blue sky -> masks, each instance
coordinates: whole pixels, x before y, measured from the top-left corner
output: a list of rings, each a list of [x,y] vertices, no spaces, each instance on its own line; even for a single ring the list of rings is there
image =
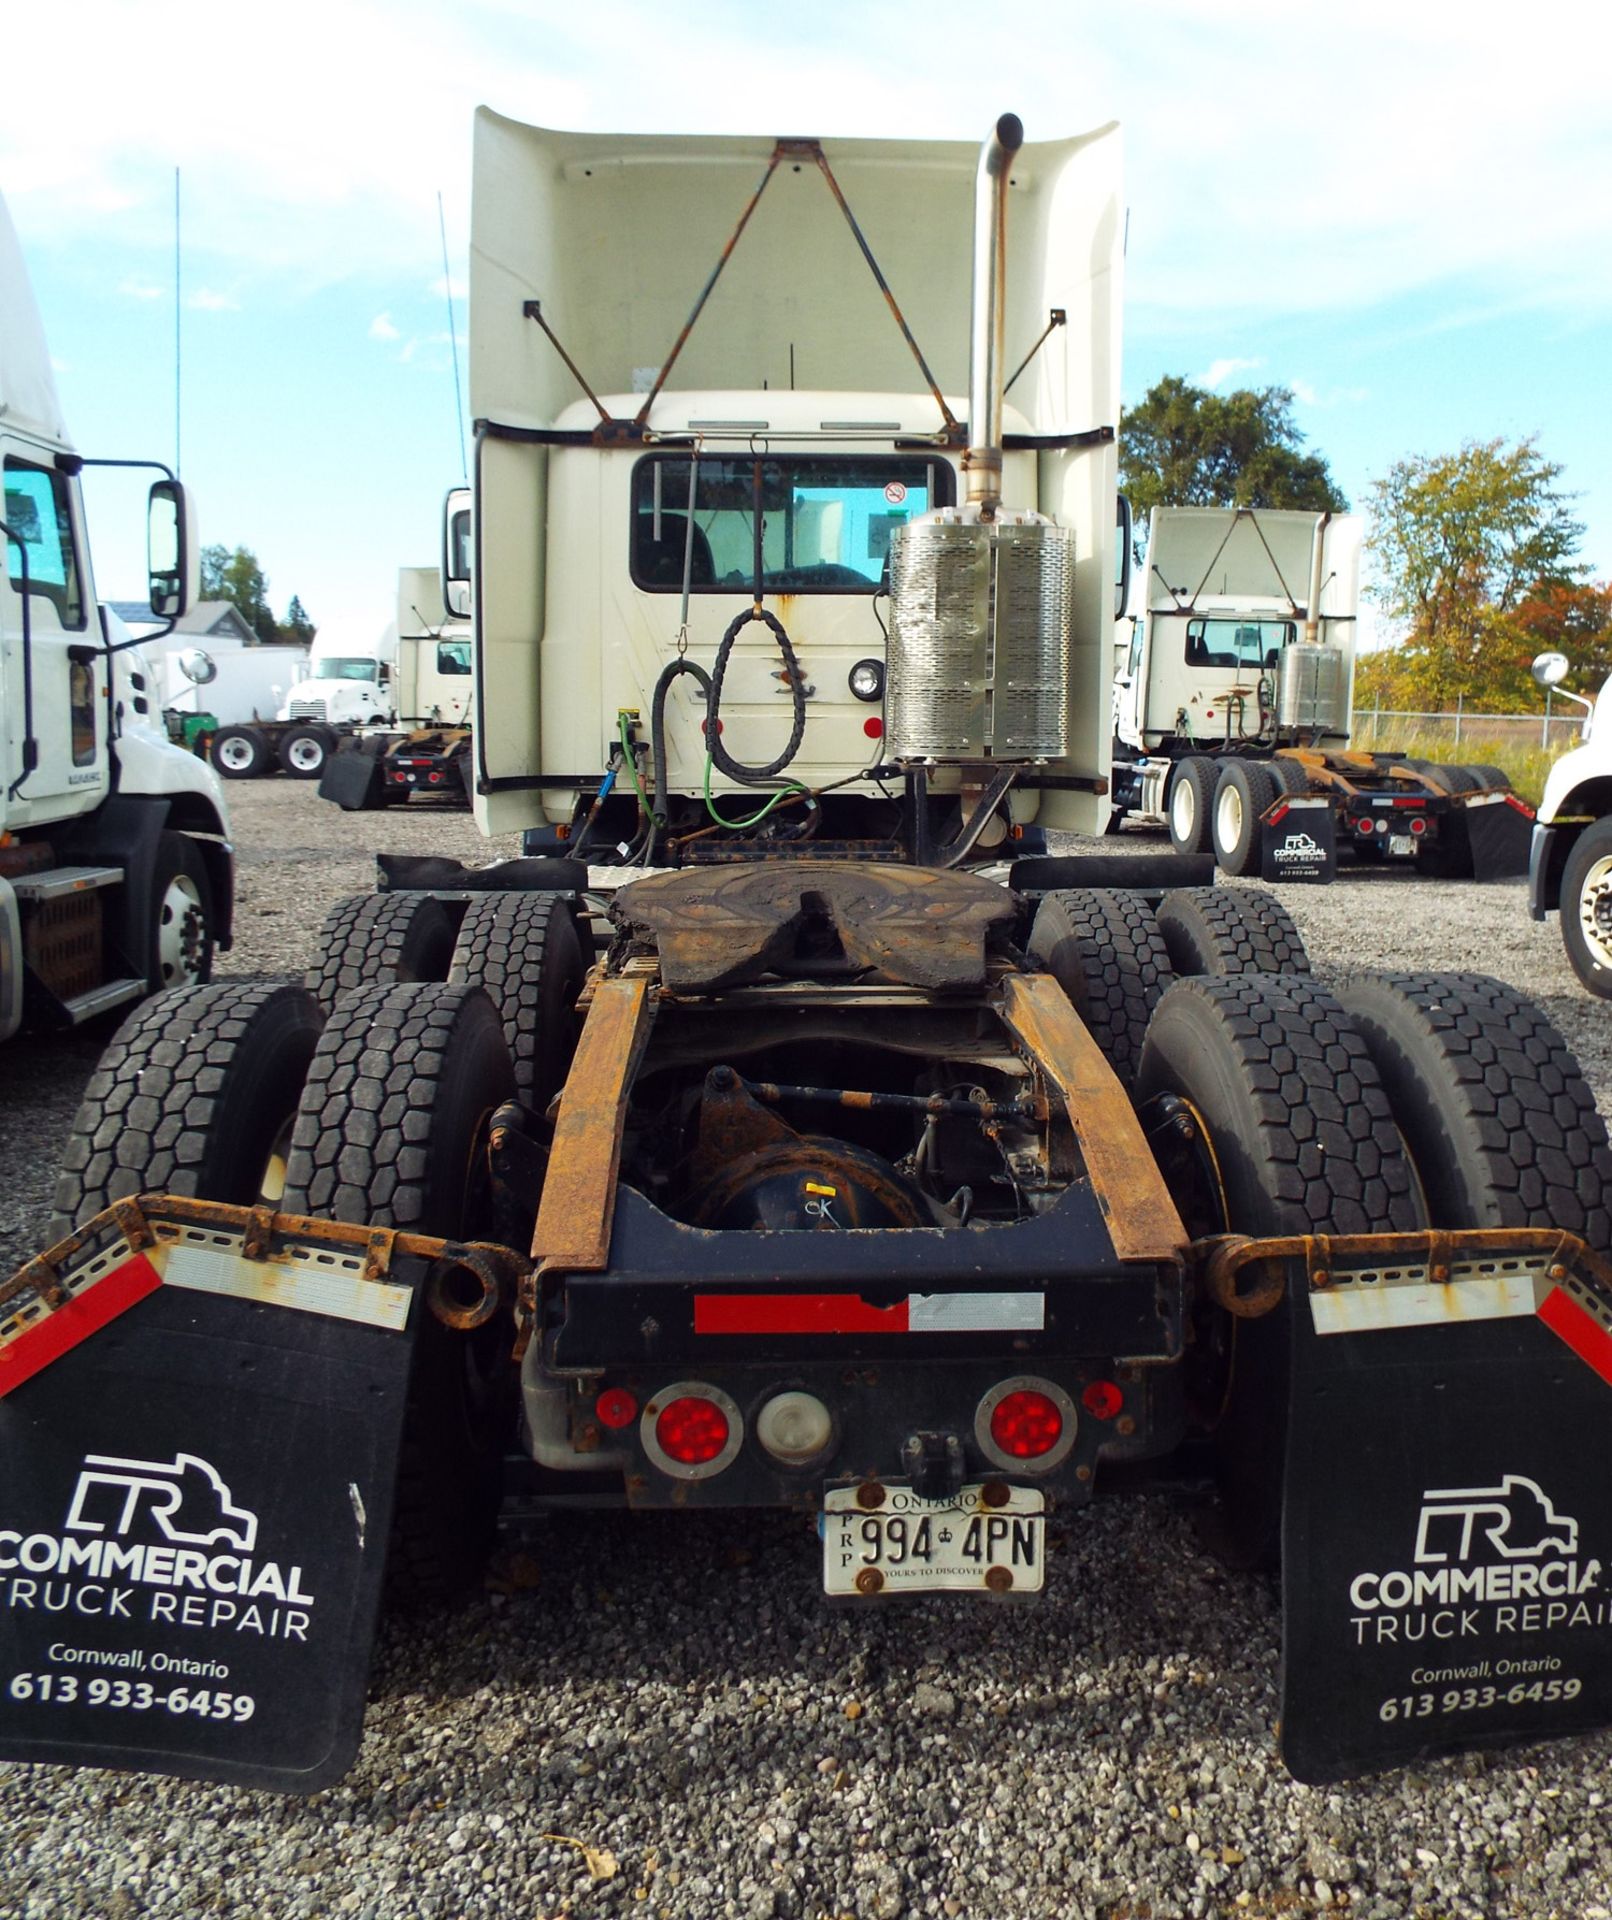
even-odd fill
[[[390,615],[398,565],[435,561],[441,496],[461,471],[436,194],[443,193],[458,332],[463,333],[472,110],[481,102],[533,123],[598,130],[979,136],[1002,109],[1019,112],[1032,140],[1119,119],[1125,124],[1129,231],[1124,392],[1133,401],[1160,375],[1293,388],[1298,422],[1356,504],[1393,459],[1480,439],[1537,435],[1587,527],[1582,556],[1597,577],[1612,575],[1612,446],[1605,393],[1612,343],[1612,116],[1606,96],[1612,26],[1598,9],[1536,4],[1522,33],[1515,6],[1363,3],[1324,11],[1273,0],[986,8],[822,0],[798,10],[699,4],[289,0],[267,7],[60,0],[7,21],[8,71],[61,75],[61,85],[0,85],[0,182],[29,260],[71,432],[85,453],[174,455],[173,172],[183,177],[183,474],[198,495],[204,540],[255,548],[280,613],[293,592],[330,631],[375,633]],[[132,547],[119,514],[95,529],[101,592],[125,593]]]

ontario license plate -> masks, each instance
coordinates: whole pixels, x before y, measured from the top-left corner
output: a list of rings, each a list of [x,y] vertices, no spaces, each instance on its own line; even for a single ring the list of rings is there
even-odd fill
[[[1409,834],[1390,834],[1389,839],[1389,854],[1395,857],[1410,857],[1415,853],[1415,838]]]
[[[964,1591],[1039,1592],[1044,1584],[1045,1538],[1045,1495],[1039,1490],[990,1483],[963,1487],[955,1497],[936,1502],[922,1500],[908,1485],[827,1489],[823,1516],[824,1588],[828,1594],[868,1597],[879,1593]]]

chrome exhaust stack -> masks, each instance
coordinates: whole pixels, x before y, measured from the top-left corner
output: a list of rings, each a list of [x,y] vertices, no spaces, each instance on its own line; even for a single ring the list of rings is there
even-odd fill
[[[1006,205],[1010,170],[1024,139],[1022,123],[1015,114],[1001,115],[982,147],[976,176],[970,349],[969,442],[963,458],[967,504],[978,508],[981,519],[992,520],[1001,504],[1006,283]]]

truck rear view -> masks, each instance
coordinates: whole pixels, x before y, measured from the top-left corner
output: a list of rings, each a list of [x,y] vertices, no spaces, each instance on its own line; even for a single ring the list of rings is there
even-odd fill
[[[1114,135],[1027,149],[1008,115],[977,150],[809,144],[562,138],[481,119],[472,372],[480,421],[472,529],[480,815],[537,834],[533,856],[485,867],[388,857],[382,887],[333,913],[307,985],[197,989],[125,1029],[84,1104],[58,1192],[60,1238],[0,1293],[0,1436],[16,1466],[0,1512],[5,1752],[307,1790],[351,1764],[380,1589],[437,1599],[477,1576],[508,1486],[555,1510],[783,1507],[817,1524],[824,1597],[854,1608],[951,1593],[958,1604],[1031,1603],[1048,1578],[1049,1516],[1123,1487],[1212,1477],[1243,1555],[1284,1565],[1284,1757],[1307,1781],[1612,1719],[1601,1646],[1612,1511],[1599,1463],[1612,1412],[1612,1149],[1576,1066],[1540,1011],[1482,975],[1360,976],[1324,989],[1279,902],[1167,863],[1150,885],[1079,857],[1015,860],[1007,885],[969,868],[981,852],[1099,809],[1112,635]],[[773,189],[794,181],[809,213],[678,387],[666,334],[638,336],[665,254],[703,236],[734,266]],[[908,344],[882,298],[850,306],[867,263],[836,196],[877,210],[907,328],[926,288],[943,316],[973,202],[973,290],[931,349],[970,362],[968,406],[897,379]],[[113,1702],[64,1673],[47,1609],[65,1589],[79,1644],[168,1676]],[[811,307],[830,377],[855,348],[873,389],[776,381]],[[1447,1640],[1515,1685],[1429,1688],[1424,1645]],[[585,338],[619,382],[575,419],[554,403]],[[605,887],[574,854],[609,847],[661,869]],[[1021,432],[1003,398],[1019,356],[1042,369],[1031,410]],[[829,237],[851,240],[833,301],[817,290]],[[869,632],[889,546],[888,644]],[[760,818],[709,818],[743,788]],[[640,256],[580,244],[625,231]]]

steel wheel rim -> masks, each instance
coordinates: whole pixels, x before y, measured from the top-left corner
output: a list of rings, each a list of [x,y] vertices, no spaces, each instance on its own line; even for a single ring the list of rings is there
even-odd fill
[[[309,773],[316,771],[321,767],[325,756],[323,747],[319,742],[307,737],[300,737],[293,740],[287,748],[287,756],[293,768],[298,772]]]
[[[1190,838],[1195,828],[1196,794],[1190,779],[1184,775],[1178,775],[1170,803],[1172,824],[1179,839],[1185,840]]]
[[[1585,875],[1578,898],[1578,918],[1581,931],[1592,958],[1599,967],[1612,971],[1612,855],[1593,862]]]
[[[1242,835],[1244,823],[1243,797],[1236,787],[1228,782],[1216,799],[1216,828],[1221,850],[1229,851],[1236,847]]]
[[[163,988],[199,981],[202,977],[206,924],[199,885],[189,874],[179,874],[170,881],[164,893],[157,916],[157,942],[158,968]]]
[[[254,758],[251,742],[234,736],[218,744],[214,750],[221,765],[232,771],[244,771],[250,767]]]

